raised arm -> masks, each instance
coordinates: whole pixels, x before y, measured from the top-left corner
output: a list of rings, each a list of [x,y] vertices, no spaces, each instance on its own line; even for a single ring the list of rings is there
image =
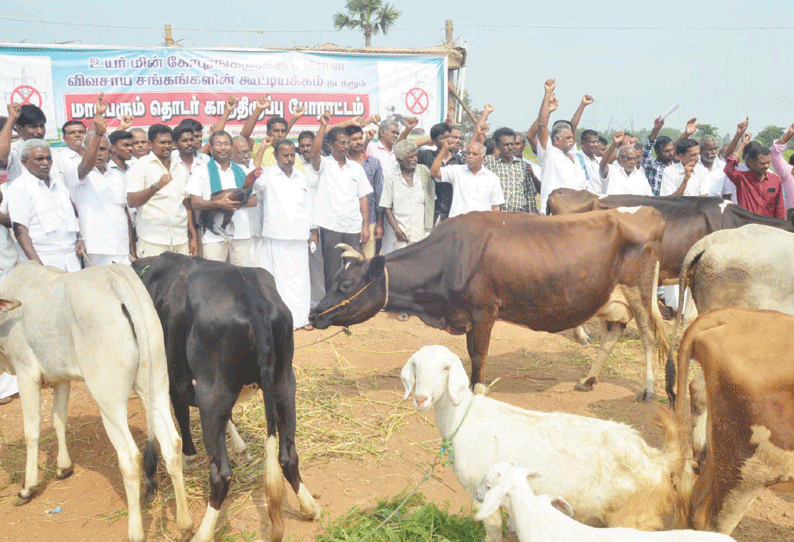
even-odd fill
[[[547,79],[544,85],[544,95],[537,120],[538,130],[538,143],[544,150],[547,149],[549,141],[549,121],[551,112],[552,100],[556,86],[556,79]]]
[[[271,100],[264,96],[261,96],[256,99],[256,105],[253,113],[248,118],[240,133],[241,136],[247,139],[250,147],[253,148],[255,142],[251,136],[260,117],[263,113],[271,104]]]
[[[320,119],[320,126],[313,141],[310,153],[311,153],[311,162],[313,167],[317,172],[320,169],[321,155],[320,153],[323,141],[331,115],[330,111],[325,111]]]
[[[305,107],[299,106],[294,109],[292,115],[288,121],[286,132],[288,134],[293,126],[301,117],[305,115],[306,111]]]
[[[608,175],[609,167],[613,155],[622,143],[624,135],[624,131],[618,131],[613,134],[613,142],[607,149],[601,159],[599,167],[599,172],[602,178],[606,179]]]
[[[475,125],[473,130],[474,134],[472,137],[472,142],[476,142],[485,143],[485,134],[487,131],[486,129],[484,133],[481,128],[486,125],[488,116],[496,109],[489,103],[485,105],[485,106],[482,114]]]
[[[211,126],[210,130],[210,134],[215,132],[224,130],[229,118],[238,105],[239,101],[236,97],[232,96],[228,96],[225,101],[225,105],[224,112],[216,123]]]
[[[410,135],[414,128],[418,125],[419,121],[418,117],[407,117],[406,120],[406,127],[399,136],[395,143],[407,139]]]
[[[530,147],[535,155],[537,155],[537,148],[538,126],[538,119],[536,118],[528,130],[526,134],[527,142]]]
[[[114,131],[125,131],[132,127],[135,118],[130,115],[121,115],[119,118],[119,124]]]
[[[21,109],[21,105],[17,103],[9,103],[7,107],[8,109],[8,117],[6,123],[0,131],[0,168],[4,169],[8,167],[13,129],[20,114]]]
[[[741,142],[741,147],[739,150],[738,155],[741,156],[741,151],[747,143],[743,141],[743,137],[748,128],[749,122],[749,115],[745,121],[740,122],[737,126],[737,130],[733,139],[726,150],[726,158],[729,158],[733,153],[737,151],[737,147]]]
[[[93,124],[95,131],[95,135],[91,140],[82,157],[81,161],[77,167],[78,179],[83,180],[94,168],[102,140],[107,130],[107,119],[100,117],[94,120]]]
[[[107,110],[108,106],[104,99],[104,93],[100,93],[97,97],[96,102],[95,112],[92,120],[92,124],[88,127],[87,132],[96,131],[96,123],[98,119],[104,119],[104,116]]]
[[[580,103],[576,111],[571,119],[571,126],[572,132],[575,136],[578,125],[580,121],[585,108],[590,105],[595,101],[591,95],[585,94],[582,98]]]
[[[696,123],[697,118],[691,118],[687,123],[684,131],[674,143],[675,148],[679,142],[689,137],[697,131],[698,126]]]
[[[444,139],[440,151],[431,166],[430,170],[430,174],[432,178],[438,179],[442,179],[441,170],[442,164],[451,157],[451,152],[449,148],[449,139]]]
[[[648,137],[648,141],[654,142],[657,138],[660,131],[664,125],[664,119],[660,116],[654,120],[654,125]]]

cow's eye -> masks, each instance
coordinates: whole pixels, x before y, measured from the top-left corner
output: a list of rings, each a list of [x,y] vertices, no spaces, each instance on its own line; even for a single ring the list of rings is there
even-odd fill
[[[340,285],[340,289],[343,291],[348,291],[352,288],[353,284],[353,282],[349,280],[347,281],[343,281]]]

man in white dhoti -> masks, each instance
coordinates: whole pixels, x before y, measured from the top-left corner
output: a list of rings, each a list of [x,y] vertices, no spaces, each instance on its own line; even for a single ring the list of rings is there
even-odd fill
[[[262,248],[262,266],[274,276],[278,292],[292,313],[293,327],[308,330],[312,329],[308,319],[311,294],[307,242],[319,243],[318,229],[311,230],[311,198],[307,179],[303,173],[294,167],[296,154],[294,145],[290,140],[280,139],[273,144],[276,166],[267,167],[254,184],[253,189],[263,199],[264,213]]]

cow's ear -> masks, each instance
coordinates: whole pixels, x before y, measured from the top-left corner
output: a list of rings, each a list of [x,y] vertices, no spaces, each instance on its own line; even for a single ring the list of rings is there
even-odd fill
[[[8,299],[4,299],[0,298],[0,312],[7,312],[16,308],[17,308],[23,304],[19,301]]]
[[[383,275],[385,267],[385,258],[379,255],[374,257],[370,260],[368,269],[367,274],[370,279],[374,279],[379,278]]]

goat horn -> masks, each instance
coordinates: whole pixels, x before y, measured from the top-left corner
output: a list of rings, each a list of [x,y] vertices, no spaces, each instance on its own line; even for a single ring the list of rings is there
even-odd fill
[[[352,258],[360,262],[364,262],[366,259],[364,255],[349,245],[344,243],[340,243],[334,246],[337,248],[343,250],[341,257],[344,258]]]

